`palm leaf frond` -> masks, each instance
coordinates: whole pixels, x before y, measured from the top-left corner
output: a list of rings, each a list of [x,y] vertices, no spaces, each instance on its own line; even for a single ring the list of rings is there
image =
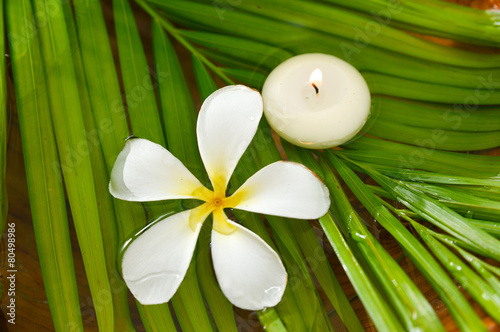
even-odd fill
[[[27,28],[33,19],[33,11],[29,1],[7,1],[6,6],[6,19],[7,27],[11,33],[10,46],[12,57],[12,69],[15,82],[18,111],[23,143],[23,149],[33,222],[44,283],[55,329],[63,330],[69,327],[78,330],[83,330],[70,238],[63,184],[61,180],[59,159],[53,130],[43,62],[38,37],[29,38],[31,32]]]
[[[167,147],[199,180],[210,186],[198,150],[195,132],[196,104],[223,84],[243,83],[259,90],[272,69],[294,55],[310,52],[330,53],[351,62],[361,71],[372,91],[372,114],[361,134],[337,149],[311,151],[277,140],[265,118],[230,179],[230,193],[261,168],[284,158],[305,164],[323,178],[333,197],[331,211],[316,223],[234,211],[235,217],[264,240],[280,255],[290,278],[281,303],[253,314],[264,329],[271,331],[336,331],[332,308],[349,331],[361,331],[371,325],[382,331],[424,330],[441,331],[450,328],[420,286],[420,280],[439,297],[458,328],[465,331],[486,330],[474,305],[480,306],[489,319],[499,322],[500,290],[499,157],[455,152],[499,147],[500,56],[444,46],[402,31],[421,32],[482,45],[498,46],[498,29],[493,28],[499,14],[429,0],[395,3],[383,0],[341,2],[329,1],[278,0],[237,2],[142,0],[114,0],[112,4],[95,0],[78,0],[56,4],[56,14],[49,13],[50,1],[6,1],[5,13],[35,233],[48,300],[56,330],[88,328],[81,318],[65,203],[66,189],[100,329],[127,331],[143,327],[148,331],[239,331],[251,327],[221,292],[210,259],[210,219],[205,223],[187,275],[170,304],[130,307],[131,299],[120,276],[121,246],[149,223],[163,215],[191,208],[197,202],[130,203],[113,199],[108,192],[109,176],[115,160],[130,135],[145,138]],[[0,178],[4,176],[6,127],[5,80],[0,84]],[[370,230],[376,228],[389,235],[400,256]],[[113,12],[114,34],[108,32],[103,13]],[[400,261],[403,256],[415,267],[416,281]],[[378,31],[363,42],[359,36],[371,26]],[[5,190],[1,190],[2,220],[5,224]],[[146,25],[137,24],[138,13],[148,18]],[[116,34],[117,66],[113,57],[113,39]],[[382,9],[393,10],[385,22]],[[152,50],[144,37],[146,32],[152,41]],[[179,58],[181,47],[190,56]],[[2,61],[0,73],[5,76],[6,68]],[[329,240],[321,243],[319,232]],[[38,33],[29,33],[33,23]]]

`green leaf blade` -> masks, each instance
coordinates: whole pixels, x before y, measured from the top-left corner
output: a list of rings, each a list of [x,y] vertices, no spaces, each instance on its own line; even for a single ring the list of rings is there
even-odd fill
[[[474,247],[484,255],[500,261],[500,242],[489,234],[478,228],[468,223],[466,219],[437,201],[426,195],[413,189],[401,182],[397,185],[391,180],[384,178],[379,174],[374,171],[369,171],[370,175],[386,189],[393,193],[398,199],[402,203],[413,211],[417,213],[430,222],[441,228],[450,234]]]
[[[257,0],[251,0],[238,3],[238,8],[248,11],[256,15],[263,16],[282,21],[292,25],[298,25],[313,30],[352,40],[358,41],[359,49],[372,45],[378,47],[417,58],[454,65],[468,67],[478,66],[481,56],[475,53],[454,49],[413,36],[385,24],[381,24],[372,17],[367,17],[339,6],[334,6],[323,3],[319,3],[297,0],[274,0],[263,3]],[[497,67],[492,57],[490,66]]]
[[[431,284],[448,308],[458,325],[466,329],[472,326],[481,326],[480,320],[466,300],[446,273],[429,253],[422,245],[377,199],[370,191],[367,187],[342,161],[330,154],[328,154],[329,159],[353,192],[368,210],[380,223],[385,228],[394,236],[401,246],[405,249],[421,272]]]
[[[132,331],[133,327],[129,311],[128,298],[128,294],[126,286],[119,274],[117,260],[120,243],[116,218],[116,213],[112,197],[109,193],[109,179],[104,156],[101,146],[101,142],[97,134],[98,130],[96,124],[91,102],[76,29],[76,24],[73,17],[73,12],[70,3],[64,3],[62,4],[69,37],[71,50],[80,97],[83,119],[88,141],[97,201],[99,202],[98,209],[103,240],[106,245],[104,247],[109,280],[112,291],[114,314],[114,321],[115,329],[125,331]]]
[[[357,136],[350,141],[341,146],[347,150],[335,152],[348,157],[348,158],[371,163],[401,168],[425,170],[435,172],[469,177],[474,178],[489,178],[498,179],[500,175],[499,169],[500,161],[500,157],[496,156],[487,156],[435,150],[431,143],[434,140],[440,140],[444,139],[443,132],[437,129],[430,138],[429,145],[418,147],[401,143],[383,140],[367,136]]]
[[[75,0],[74,5],[78,34],[90,97],[96,120],[97,130],[91,134],[99,136],[109,176],[119,152],[123,149],[126,138],[130,136],[126,117],[110,44],[100,3],[95,0]],[[144,209],[140,204],[126,202],[114,199],[119,241],[123,243],[146,225],[146,217]],[[175,327],[167,304],[155,306],[144,306],[137,304],[142,318],[147,320],[143,322],[148,330],[174,331]]]
[[[74,267],[63,186],[60,177],[59,160],[53,131],[42,59],[39,46],[38,36],[32,38],[31,32],[28,28],[34,19],[31,4],[27,1],[6,1],[6,16],[12,59],[12,67],[17,100],[23,150],[33,223],[45,288],[56,331],[62,331],[71,328],[77,331],[83,331],[75,272]]]
[[[134,18],[132,10],[127,0],[114,0],[113,3],[115,23],[117,37],[120,62],[128,108],[133,134],[138,137],[145,138],[161,145],[166,146],[157,105],[154,93],[154,86],[151,80],[149,68]],[[157,79],[163,79],[159,75]]]
[[[395,317],[395,313],[386,304],[379,293],[374,287],[371,281],[360,267],[358,262],[352,253],[348,245],[330,214],[327,214],[319,219],[320,223],[324,230],[326,235],[343,266],[348,276],[374,322],[377,327],[381,330],[393,331],[404,330],[400,323]]]
[[[354,1],[347,4],[340,0],[328,0],[328,2],[355,9],[370,15],[377,13],[377,18],[384,20],[384,13],[389,12],[392,20],[391,23],[404,30],[412,31],[429,35],[433,35],[474,44],[497,47],[500,40],[500,34],[494,23],[498,20],[498,14],[494,11],[486,11],[459,5],[452,3],[444,3],[440,1],[425,1],[406,3],[400,3],[396,5],[387,0],[379,1],[371,1],[367,3],[363,1]]]
[[[226,35],[190,30],[181,30],[180,33],[190,41],[218,52],[223,53],[228,56],[237,58],[245,61],[246,63],[251,64],[253,69],[265,69],[269,71],[273,69],[281,63],[293,56],[293,54],[281,48],[276,47],[246,39]]]
[[[159,22],[153,21],[153,40],[156,71],[158,77],[165,76],[165,79],[158,83],[158,91],[160,103],[160,111],[163,117],[164,129],[165,129],[169,151],[182,161],[185,165],[189,165],[190,170],[200,179],[205,178],[201,175],[204,174],[198,150],[195,132],[196,114],[189,92],[186,81],[180,67],[180,65],[172,45]]]
[[[81,108],[80,99],[67,31],[62,5],[58,4],[51,4],[56,6],[56,10],[49,9],[46,1],[35,1],[35,7],[37,14],[45,17],[45,24],[39,27],[42,54],[46,65],[49,101],[60,158],[67,163],[63,169],[64,181],[83,258],[90,290],[93,297],[94,305],[101,307],[96,313],[99,327],[105,330],[113,329],[114,324],[113,303],[103,303],[102,298],[111,296],[99,218],[97,201],[91,162],[87,158],[89,151]]]
[[[295,231],[296,237],[305,258],[309,265],[336,311],[349,331],[364,331],[363,327],[344,292],[331,267],[328,263],[327,258],[312,228],[303,221],[296,220],[291,223],[292,227]]]
[[[415,285],[381,245],[368,230],[352,207],[345,193],[341,190],[341,186],[333,173],[329,170],[324,169],[327,175],[326,181],[333,197],[334,203],[338,206],[350,235],[354,238],[357,244],[365,256],[367,261],[381,282],[393,304],[394,308],[399,312],[401,319],[406,325],[406,330],[419,329],[435,331],[444,330],[439,320],[430,305]],[[337,168],[345,180],[345,175],[341,169]]]
[[[436,256],[447,269],[450,273],[488,313],[491,317],[497,321],[500,321],[500,312],[498,309],[500,306],[500,294],[485,281],[481,278],[469,267],[447,248],[421,227],[417,226],[417,230]]]

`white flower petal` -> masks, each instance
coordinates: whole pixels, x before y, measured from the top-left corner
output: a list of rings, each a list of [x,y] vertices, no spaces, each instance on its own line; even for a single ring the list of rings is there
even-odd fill
[[[194,209],[175,214],[157,222],[148,228],[128,245],[122,259],[122,271],[123,277],[128,287],[136,299],[143,304],[156,304],[168,302],[174,294],[182,281],[190,264],[202,224],[210,212],[201,215],[195,214],[201,219],[194,231],[190,228],[189,221]]]
[[[167,150],[160,145],[144,139],[135,138],[127,141],[124,148],[118,156],[111,174],[110,188],[110,193],[117,198],[129,201],[153,201],[182,198],[199,198],[192,194],[197,190],[202,191],[203,186],[180,161]]]
[[[310,170],[303,165],[291,162],[280,161],[269,165],[260,170],[251,177],[236,191],[231,199],[235,202],[233,206],[235,208],[247,211],[292,218],[305,219],[315,219],[321,217],[327,212],[330,205],[329,192],[327,188],[321,180]]]
[[[237,163],[248,146],[256,132],[258,125],[263,113],[263,105],[261,96],[257,91],[241,85],[235,85],[221,88],[208,97],[203,104],[198,117],[197,128],[197,135],[200,152],[205,167],[215,189],[224,190]]]
[[[274,250],[257,235],[235,223],[228,221],[237,228],[232,234],[225,235],[213,230],[211,248],[214,268],[218,282],[223,292],[230,302],[236,306],[248,310],[259,310],[276,305],[282,298],[287,282],[287,274],[279,257]]]

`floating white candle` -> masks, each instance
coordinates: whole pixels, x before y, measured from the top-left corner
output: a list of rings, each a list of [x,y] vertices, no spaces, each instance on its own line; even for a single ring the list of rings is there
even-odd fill
[[[367,85],[360,73],[348,63],[333,56],[322,54],[304,54],[288,59],[273,70],[265,82],[262,93],[264,104],[264,113],[272,128],[282,137],[289,142],[303,147],[316,149],[327,148],[339,145],[347,141],[360,131],[366,121],[370,111],[370,93]]]

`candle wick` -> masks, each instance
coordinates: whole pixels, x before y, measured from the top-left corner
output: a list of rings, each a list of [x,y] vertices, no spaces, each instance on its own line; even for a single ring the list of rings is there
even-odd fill
[[[315,83],[311,83],[315,90],[316,94],[320,93],[319,92],[319,89],[316,85]]]

